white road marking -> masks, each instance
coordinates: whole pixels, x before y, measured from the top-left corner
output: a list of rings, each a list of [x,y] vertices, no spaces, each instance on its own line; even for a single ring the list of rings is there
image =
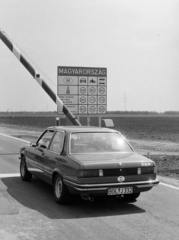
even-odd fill
[[[5,174],[0,174],[0,178],[4,178],[13,177],[20,177],[20,173],[13,173],[7,174],[9,173]]]
[[[160,181],[160,184],[165,186],[168,187],[178,190],[179,190],[179,187],[176,187],[168,184],[162,183]]]
[[[18,138],[8,135],[0,133],[0,135],[14,139],[28,143],[31,143],[29,141]]]

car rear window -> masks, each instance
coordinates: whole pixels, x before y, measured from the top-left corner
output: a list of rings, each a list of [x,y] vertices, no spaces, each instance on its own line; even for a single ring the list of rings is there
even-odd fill
[[[79,154],[80,153],[90,153],[119,152],[133,152],[133,151],[131,147],[128,143],[123,136],[118,133],[112,132],[114,133],[104,132],[89,132],[91,133],[85,132],[81,133],[77,132],[79,133],[72,133],[71,136],[70,152],[73,153]]]

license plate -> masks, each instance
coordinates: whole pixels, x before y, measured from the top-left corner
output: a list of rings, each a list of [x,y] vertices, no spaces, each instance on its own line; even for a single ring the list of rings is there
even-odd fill
[[[127,187],[123,188],[109,188],[107,192],[108,195],[113,195],[128,194],[132,194],[133,192],[133,188],[131,187]]]

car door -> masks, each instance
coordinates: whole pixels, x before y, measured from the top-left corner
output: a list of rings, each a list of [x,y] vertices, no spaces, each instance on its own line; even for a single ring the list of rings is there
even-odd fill
[[[53,130],[46,130],[37,141],[37,142],[35,147],[31,147],[30,151],[27,154],[27,166],[31,173],[36,176],[42,179],[44,179],[44,173],[43,162],[44,155],[48,148],[52,139],[54,132]]]
[[[52,182],[52,175],[54,171],[54,169],[59,169],[59,171],[62,171],[62,168],[65,161],[65,156],[62,155],[63,150],[64,146],[65,132],[61,131],[57,131],[54,135],[49,147],[44,153],[43,158],[43,162],[44,180],[47,182],[51,184]]]

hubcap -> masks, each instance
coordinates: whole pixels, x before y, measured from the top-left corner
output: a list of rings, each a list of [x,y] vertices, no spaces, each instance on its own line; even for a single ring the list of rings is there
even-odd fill
[[[55,193],[57,198],[60,198],[62,191],[62,180],[59,178],[57,178],[55,185]]]

